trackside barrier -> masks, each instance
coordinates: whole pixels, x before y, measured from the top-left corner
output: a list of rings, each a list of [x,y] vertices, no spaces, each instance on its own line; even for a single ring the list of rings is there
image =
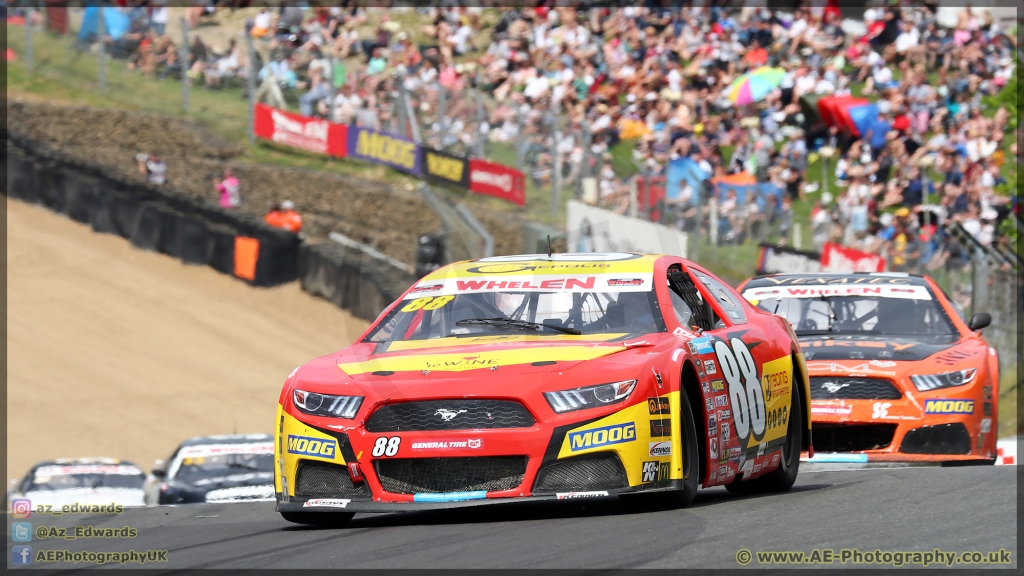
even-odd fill
[[[299,250],[300,283],[305,291],[330,301],[367,321],[372,321],[417,279],[406,270],[386,261],[367,254],[355,248],[332,241],[317,245],[305,244]]]
[[[177,258],[188,264],[207,265],[223,273],[230,274],[257,286],[272,286],[296,280],[299,276],[298,261],[300,241],[296,234],[268,226],[255,215],[228,210],[166,188],[126,181],[103,168],[75,161],[47,144],[7,130],[7,156],[4,193],[12,198],[44,206],[79,222],[89,224],[95,232],[119,235],[141,249],[155,251]],[[246,249],[236,249],[240,242]]]

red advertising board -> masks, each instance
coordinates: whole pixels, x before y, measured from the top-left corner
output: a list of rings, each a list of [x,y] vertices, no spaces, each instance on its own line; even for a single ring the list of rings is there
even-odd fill
[[[285,145],[335,157],[343,157],[347,156],[348,140],[348,129],[346,125],[333,123],[322,119],[311,118],[273,108],[263,104],[256,104],[254,130],[257,137]]]
[[[497,197],[521,206],[525,206],[525,191],[523,174],[517,170],[506,166],[477,159],[469,159],[469,189],[473,192]]]
[[[854,272],[884,272],[886,267],[886,260],[880,256],[830,243],[824,243],[821,255],[821,272],[849,273]]]

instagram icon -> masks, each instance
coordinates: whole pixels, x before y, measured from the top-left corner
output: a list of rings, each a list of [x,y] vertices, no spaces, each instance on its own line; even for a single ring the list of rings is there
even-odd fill
[[[11,502],[11,512],[13,518],[30,518],[32,513],[31,499],[13,499]]]

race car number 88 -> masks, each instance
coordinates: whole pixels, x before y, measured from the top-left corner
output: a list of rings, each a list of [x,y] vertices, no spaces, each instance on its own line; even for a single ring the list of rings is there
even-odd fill
[[[394,456],[398,452],[401,440],[401,438],[397,436],[393,437],[378,437],[375,442],[371,453],[373,457],[378,457],[385,456],[389,457]]]
[[[715,351],[722,369],[723,375],[728,384],[731,402],[733,406],[734,422],[737,434],[741,441],[745,441],[752,429],[755,439],[760,440],[764,433],[766,424],[766,408],[763,393],[758,376],[756,363],[746,345],[738,338],[732,338],[731,346],[722,340],[715,342]]]

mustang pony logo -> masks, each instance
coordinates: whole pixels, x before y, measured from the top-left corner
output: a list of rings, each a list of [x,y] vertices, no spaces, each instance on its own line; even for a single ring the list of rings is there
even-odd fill
[[[468,412],[464,409],[456,411],[441,408],[436,411],[434,415],[440,415],[443,421],[447,422],[451,421],[460,414]]]
[[[822,384],[821,388],[826,389],[830,394],[834,394],[841,389],[850,385],[849,382],[838,383],[830,381],[827,381]]]

